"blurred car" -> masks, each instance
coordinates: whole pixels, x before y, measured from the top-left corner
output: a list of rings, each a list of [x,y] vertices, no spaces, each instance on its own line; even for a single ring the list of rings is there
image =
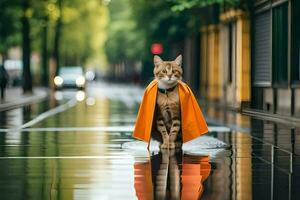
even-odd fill
[[[55,88],[57,89],[66,88],[72,88],[85,89],[86,81],[83,70],[84,69],[80,66],[73,66],[71,67],[61,67],[59,70],[58,77],[57,75],[54,79]]]

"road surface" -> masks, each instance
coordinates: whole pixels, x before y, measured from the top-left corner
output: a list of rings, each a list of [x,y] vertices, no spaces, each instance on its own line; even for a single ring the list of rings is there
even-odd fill
[[[261,122],[250,119],[251,125],[256,124],[252,129],[237,129],[235,124],[222,124],[207,116],[209,123],[210,133],[205,137],[187,146],[185,152],[179,151],[169,151],[159,152],[154,148],[149,152],[145,150],[145,144],[135,141],[131,135],[139,105],[144,89],[133,85],[98,83],[90,83],[86,91],[60,91],[50,94],[47,100],[0,113],[0,193],[1,199],[57,199],[61,200],[78,199],[177,199],[243,199],[283,199],[297,199],[299,193],[296,188],[299,187],[299,159],[297,152],[293,152],[289,145],[296,145],[298,140],[290,141],[287,135],[281,137],[279,141],[287,141],[288,148],[281,147],[279,142],[274,144],[274,130],[270,128],[272,123],[264,122],[264,127],[260,129]],[[270,132],[263,137],[258,137],[260,131],[267,132],[266,128]]]

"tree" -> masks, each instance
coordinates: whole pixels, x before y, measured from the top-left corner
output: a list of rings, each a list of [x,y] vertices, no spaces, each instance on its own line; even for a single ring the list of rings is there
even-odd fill
[[[63,3],[63,0],[58,0],[57,3],[58,4],[59,16],[56,22],[55,31],[54,39],[53,56],[56,67],[55,72],[56,76],[58,73],[58,72],[60,65],[60,40],[61,36],[62,22]]]
[[[41,47],[42,51],[42,84],[47,87],[49,85],[48,81],[49,77],[48,62],[48,27],[48,17],[46,14],[44,17],[44,21],[42,29],[42,43]]]
[[[22,46],[23,54],[23,86],[24,92],[31,92],[32,84],[31,70],[34,73],[41,72],[43,85],[47,86],[49,77],[49,69],[48,65],[50,52],[57,67],[64,65],[80,65],[85,66],[85,64],[95,67],[105,65],[106,61],[103,48],[106,36],[105,32],[105,28],[107,21],[107,8],[98,0],[89,0],[84,3],[80,0],[41,0],[37,1],[31,0],[1,0],[0,3],[1,10],[0,15],[0,54],[4,60],[9,49],[14,46]],[[30,62],[31,52],[41,55],[42,61],[40,66],[36,65],[31,69]]]
[[[251,1],[245,0],[167,0],[174,3],[174,5],[172,8],[173,11],[179,12],[190,9],[201,8],[214,4],[221,4],[226,5],[230,7],[237,7],[235,6],[246,8],[246,9],[248,8],[248,4],[252,2]]]
[[[161,43],[164,47],[164,51],[161,57],[167,58],[176,57],[179,53],[183,53],[183,46],[184,38],[188,35],[193,33],[197,26],[195,24],[195,17],[191,15],[186,11],[180,12],[173,12],[170,8],[176,4],[170,1],[166,1],[154,0],[150,1],[144,0],[137,1],[131,0],[131,3],[133,11],[133,19],[136,21],[138,29],[143,32],[143,36],[145,40],[145,43],[143,52],[145,52],[143,59],[143,67],[142,76],[144,80],[146,80],[153,76],[153,61],[153,56],[150,52],[151,45],[154,43]]]
[[[21,25],[20,19],[21,17],[20,0],[2,0],[0,3],[1,10],[0,15],[0,54],[2,55],[3,63],[6,58],[7,58],[7,51],[10,47],[20,43],[21,39],[20,29]]]
[[[110,18],[110,22],[108,28],[107,26],[108,37],[105,45],[105,49],[107,57],[111,64],[119,64],[123,62],[130,61],[139,60],[143,57],[144,43],[145,41],[143,37],[142,32],[137,29],[136,21],[133,20],[131,14],[132,11],[128,0],[122,1],[113,1],[109,4]]]
[[[48,64],[49,60],[49,45],[47,45],[51,42],[49,41],[48,34],[49,30],[52,31],[50,24],[51,22],[56,21],[56,17],[54,13],[56,8],[55,5],[54,0],[43,0],[35,2],[33,5],[32,3],[33,15],[31,21],[32,30],[31,33],[31,37],[34,38],[40,38],[40,40],[37,39],[32,41],[32,51],[36,52],[40,52],[41,58],[41,70],[41,81],[42,85],[46,87],[49,86],[48,79],[49,81],[49,68]]]
[[[105,64],[105,58],[103,48],[104,42],[106,37],[105,28],[107,21],[107,12],[106,7],[101,4],[101,1],[97,0],[91,0],[87,1],[83,4],[81,0],[64,0],[62,8],[62,21],[60,41],[59,45],[60,45],[59,51],[60,59],[60,65],[81,65],[83,66],[88,65],[93,67]]]
[[[22,35],[23,43],[22,41],[23,56],[22,54],[23,60],[23,79],[22,83],[23,87],[23,92],[26,93],[31,93],[32,91],[32,79],[30,66],[31,50],[30,28],[30,23],[29,21],[32,15],[32,11],[30,5],[30,0],[23,0],[22,5],[23,12],[22,21]]]
[[[105,48],[108,59],[112,66],[125,63],[125,67],[132,67],[132,65],[126,66],[126,63],[132,63],[136,61],[143,61],[143,66],[142,75],[144,80],[147,80],[152,74],[152,55],[150,51],[151,45],[154,43],[162,43],[165,50],[163,56],[169,57],[174,56],[172,52],[181,52],[177,49],[182,47],[182,42],[185,35],[188,32],[186,28],[190,17],[184,13],[173,12],[171,8],[174,4],[173,2],[157,0],[147,1],[149,0],[141,0],[137,1],[133,0],[124,0],[122,1],[113,1],[109,4],[110,18],[110,22],[107,29],[108,33],[108,37]]]

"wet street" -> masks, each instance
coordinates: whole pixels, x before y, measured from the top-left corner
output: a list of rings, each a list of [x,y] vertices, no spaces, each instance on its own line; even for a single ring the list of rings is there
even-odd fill
[[[50,95],[48,99],[31,105],[11,110],[0,112],[0,200],[34,199],[32,200],[51,199],[67,200],[72,199],[189,199],[210,199],[214,200],[237,199],[243,200],[250,199],[300,199],[300,161],[299,157],[300,149],[300,129],[281,124],[277,124],[232,113],[225,113],[211,109],[204,109],[209,125],[210,133],[197,140],[183,146],[183,151],[167,151],[159,152],[155,143],[151,143],[151,152],[146,152],[146,144],[134,140],[131,136],[138,108],[143,92],[142,88],[132,85],[124,85],[100,83],[91,83],[87,89],[86,93],[79,91],[59,91]]]

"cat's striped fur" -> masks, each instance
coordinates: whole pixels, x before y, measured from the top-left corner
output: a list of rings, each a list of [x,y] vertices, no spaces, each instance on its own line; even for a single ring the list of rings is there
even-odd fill
[[[173,61],[163,61],[160,57],[156,56],[154,58],[154,63],[155,65],[154,70],[154,74],[155,78],[158,82],[158,90],[156,104],[156,108],[154,124],[155,128],[160,135],[160,139],[159,139],[162,143],[161,148],[174,148],[182,144],[180,142],[181,134],[179,138],[178,136],[181,131],[181,121],[180,106],[178,90],[177,83],[182,77],[182,70],[181,66],[182,60],[182,56],[180,55]],[[179,143],[176,142],[179,140]]]

